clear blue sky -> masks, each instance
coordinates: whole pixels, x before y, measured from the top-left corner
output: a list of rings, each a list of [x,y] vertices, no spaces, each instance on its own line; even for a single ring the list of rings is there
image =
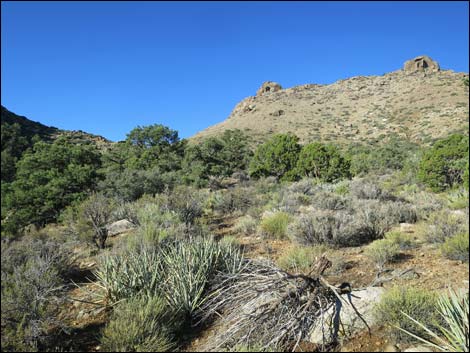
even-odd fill
[[[263,81],[272,80],[286,87],[309,83],[331,83],[337,80],[358,75],[379,75],[401,68],[405,60],[424,54],[438,61],[443,69],[468,72],[469,40],[469,4],[465,2],[206,2],[36,2],[1,2],[1,30],[1,102],[11,111],[42,123],[64,129],[81,130],[101,135],[115,141],[122,140],[133,127],[161,123],[179,131],[181,137],[188,137],[200,130],[224,120],[240,100],[255,93]]]

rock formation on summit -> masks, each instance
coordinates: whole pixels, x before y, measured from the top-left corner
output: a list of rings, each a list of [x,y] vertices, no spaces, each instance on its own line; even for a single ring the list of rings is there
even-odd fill
[[[227,119],[200,132],[190,139],[196,142],[208,137],[220,135],[227,129],[239,129],[251,137],[256,143],[264,141],[274,134],[290,132],[296,134],[304,144],[317,141],[350,144],[386,143],[388,138],[394,136],[420,144],[430,144],[434,139],[444,137],[451,133],[468,131],[469,103],[469,88],[463,83],[468,77],[468,73],[439,69],[439,64],[426,56],[420,56],[408,61],[396,71],[373,76],[357,76],[339,80],[329,84],[307,84],[284,88],[274,82],[264,82],[255,95],[244,98],[236,105]]]
[[[427,56],[419,56],[415,58],[407,61],[406,61],[404,65],[404,71],[409,72],[424,71],[428,71],[435,72],[440,71],[440,68],[438,63]]]
[[[282,90],[282,86],[279,84],[275,82],[271,81],[268,81],[263,83],[256,93],[256,96],[260,96],[267,93],[276,92]]]

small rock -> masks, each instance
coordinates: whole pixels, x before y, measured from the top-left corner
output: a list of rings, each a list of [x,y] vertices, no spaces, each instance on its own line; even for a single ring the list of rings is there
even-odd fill
[[[391,344],[389,344],[385,346],[383,351],[386,352],[398,352],[399,350],[393,345]]]
[[[429,348],[421,345],[417,346],[416,346],[408,348],[402,351],[405,352],[433,352]]]

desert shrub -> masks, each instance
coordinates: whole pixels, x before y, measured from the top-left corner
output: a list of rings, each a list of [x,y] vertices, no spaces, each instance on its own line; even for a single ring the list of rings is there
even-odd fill
[[[437,142],[423,154],[421,161],[419,165],[418,178],[434,191],[442,191],[450,187],[463,183],[465,168],[468,162],[469,144],[468,136],[458,134],[454,134]]]
[[[282,212],[275,212],[263,218],[260,223],[260,228],[263,233],[270,237],[275,237],[273,238],[281,239],[285,237],[286,235],[287,226],[290,220],[289,214]]]
[[[214,198],[213,202],[212,207],[217,213],[225,215],[237,213],[238,214],[242,214],[252,205],[253,201],[253,190],[243,187],[236,187],[231,189],[218,191],[219,192],[214,193]]]
[[[114,309],[112,315],[109,321],[103,331],[101,341],[104,350],[112,352],[161,352],[168,351],[175,347],[175,332],[179,329],[180,323],[178,319],[178,315],[167,305],[165,300],[159,297],[136,296],[120,303]]]
[[[193,226],[197,219],[203,215],[204,205],[208,197],[207,192],[190,187],[184,186],[179,186],[174,189],[165,193],[162,198],[163,209],[167,208],[168,210],[176,212],[182,222],[186,224],[187,227]]]
[[[465,209],[469,204],[469,196],[468,191],[467,191],[463,189],[454,189],[446,193],[446,197],[448,204],[449,208],[455,210],[461,209]]]
[[[309,202],[309,198],[307,195],[300,193],[292,192],[287,188],[281,188],[278,192],[274,192],[271,199],[265,207],[267,209],[273,209],[292,214],[296,212],[301,205],[307,205]]]
[[[317,208],[329,210],[340,210],[346,208],[348,203],[348,199],[344,197],[331,192],[325,191],[318,191],[312,196],[311,201],[312,205]]]
[[[303,244],[328,244],[334,246],[357,246],[368,243],[376,239],[381,239],[388,230],[395,224],[402,222],[411,221],[415,220],[415,215],[412,210],[412,206],[401,202],[381,202],[378,200],[354,200],[347,203],[349,209],[336,211],[328,210],[317,210],[316,212],[302,215],[296,218],[288,228],[289,237],[294,240]]]
[[[344,211],[335,212],[331,211],[319,211],[314,213],[300,215],[289,225],[288,230],[289,237],[295,241],[302,244],[313,245],[327,244],[333,246],[356,246],[372,240],[367,232],[369,231],[355,220],[354,216]]]
[[[407,234],[402,233],[398,231],[392,231],[394,232],[389,232],[385,234],[385,239],[392,242],[393,244],[397,244],[400,250],[405,250],[410,249],[414,247],[414,244],[412,238]]]
[[[381,269],[385,264],[394,260],[398,254],[400,248],[398,244],[389,239],[378,239],[369,244],[366,249],[365,254]]]
[[[350,194],[354,197],[361,199],[367,199],[390,200],[396,199],[390,194],[386,191],[381,188],[377,183],[369,181],[362,179],[355,179],[350,184]]]
[[[446,210],[443,210],[438,212],[434,213],[429,217],[428,224],[425,234],[426,240],[431,243],[443,243],[449,238],[459,233],[464,232],[468,229],[468,220],[463,216],[458,215],[453,213]]]
[[[458,234],[446,239],[446,240],[441,246],[441,250],[444,256],[450,259],[464,261],[469,262],[469,233],[460,233]]]
[[[382,238],[386,232],[390,230],[392,226],[401,222],[407,222],[412,223],[416,221],[417,217],[413,206],[407,203],[390,201],[386,202],[382,202],[378,200],[355,200],[350,207],[356,211],[355,215],[358,222],[361,223],[366,234],[369,234],[372,239]]]
[[[313,179],[309,178],[304,178],[300,180],[292,183],[288,186],[288,190],[293,193],[297,193],[312,196],[314,193],[315,188],[316,190],[317,181]]]
[[[249,235],[254,233],[258,224],[257,220],[251,216],[249,215],[245,215],[247,216],[240,217],[235,224],[234,229],[235,233],[240,233],[245,235]]]
[[[414,205],[415,205],[417,215],[419,219],[426,219],[433,213],[440,210],[444,207],[444,203],[442,199],[437,196],[436,194],[424,191],[410,192],[406,189],[402,192],[404,193],[404,197]]]
[[[56,333],[51,327],[60,325],[57,315],[63,289],[65,278],[71,267],[71,250],[64,245],[49,241],[23,239],[9,244],[2,243],[1,270],[2,283],[1,292],[2,342],[2,351],[25,351],[50,349]]]
[[[152,203],[144,203],[137,211],[137,221],[139,225],[136,232],[137,236],[141,242],[149,244],[156,244],[167,238],[176,237],[185,233],[185,227],[180,220],[176,212],[162,209],[158,204]]]
[[[159,272],[165,274],[165,280],[161,282],[162,290],[162,294],[174,309],[181,312],[190,317],[199,307],[205,299],[205,291],[211,281],[219,272],[228,273],[234,273],[240,270],[243,262],[243,257],[239,248],[229,244],[219,243],[210,238],[197,238],[192,240],[174,242],[161,249],[160,256]]]
[[[436,328],[438,317],[436,306],[436,296],[432,293],[422,289],[407,287],[394,287],[385,293],[375,309],[374,313],[378,321],[382,323],[388,327],[393,338],[401,342],[411,342],[411,337],[396,327],[397,326],[416,335],[427,337],[426,332],[418,325],[409,320],[404,314],[406,314],[412,317],[431,328]]]
[[[316,246],[304,247],[296,246],[291,248],[284,253],[277,261],[278,265],[283,269],[287,271],[307,272],[315,262],[317,258],[318,258],[328,250],[328,247],[321,245]]]

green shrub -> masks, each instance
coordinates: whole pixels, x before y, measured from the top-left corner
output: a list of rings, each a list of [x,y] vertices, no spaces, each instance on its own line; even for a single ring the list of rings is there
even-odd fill
[[[436,296],[432,293],[421,289],[409,287],[394,287],[385,293],[380,301],[376,306],[374,313],[376,317],[377,321],[387,326],[393,338],[401,342],[411,342],[411,337],[396,327],[398,327],[420,336],[426,336],[426,331],[408,319],[404,314],[411,316],[431,328],[435,328],[438,322],[438,316],[436,308]]]
[[[219,214],[225,215],[237,213],[237,214],[241,214],[245,213],[248,208],[252,205],[253,201],[253,190],[248,188],[240,187],[236,187],[228,190],[222,190],[214,193],[214,199],[212,204],[212,208]]]
[[[284,177],[284,179],[295,179],[295,175],[291,175],[294,170],[295,169],[301,147],[298,142],[299,140],[297,136],[290,134],[280,134],[272,136],[272,138],[259,146],[257,148],[249,166],[250,175],[257,178],[264,176],[273,176],[279,179]]]
[[[24,351],[52,349],[52,345],[56,337],[57,331],[50,328],[59,326],[60,322],[57,318],[58,311],[63,299],[63,287],[66,277],[71,269],[72,254],[68,246],[47,240],[23,238],[10,244],[2,242],[1,265],[1,275],[2,279],[1,294],[2,339],[1,341],[2,351]]]
[[[376,240],[367,246],[365,253],[365,255],[369,257],[380,269],[387,263],[393,261],[399,253],[400,248],[398,244],[389,239],[380,239]]]
[[[299,154],[297,165],[297,171],[301,176],[314,177],[326,182],[331,182],[340,179],[350,177],[350,161],[341,154],[336,146],[330,145],[326,145],[317,142],[303,146]]]
[[[394,231],[385,234],[385,239],[393,243],[394,244],[398,245],[399,249],[402,250],[406,250],[414,247],[414,244],[412,238],[407,234],[402,233],[398,231]]]
[[[443,295],[439,298],[438,303],[439,314],[443,324],[438,326],[437,331],[434,327],[430,327],[409,315],[406,315],[408,319],[417,325],[428,333],[431,339],[427,339],[424,337],[400,328],[403,332],[423,343],[430,348],[445,352],[468,352],[470,348],[469,301],[469,293],[462,291],[458,293],[451,289],[448,295]]]
[[[273,237],[277,239],[283,239],[286,235],[287,226],[290,220],[289,214],[282,212],[276,212],[270,215],[269,215],[261,220],[260,227],[263,233],[270,237]]]
[[[419,165],[418,178],[434,191],[441,191],[455,185],[462,184],[464,181],[465,168],[468,162],[469,144],[468,136],[458,134],[454,134],[444,139],[438,141],[429,149],[425,152]]]
[[[164,299],[156,297],[137,296],[120,303],[115,307],[110,320],[107,324],[103,331],[101,342],[104,350],[112,352],[159,352],[168,351],[175,347],[175,333],[181,324],[178,314],[173,311],[166,303]]]
[[[451,237],[446,239],[446,240],[441,246],[441,250],[444,256],[450,259],[464,261],[469,262],[469,233],[461,233]]]
[[[247,235],[253,234],[255,233],[258,222],[252,216],[248,215],[241,217],[236,221],[234,228],[234,232],[242,234]]]
[[[278,265],[283,269],[287,271],[293,270],[297,272],[307,272],[315,262],[317,258],[318,258],[328,250],[328,247],[323,245],[317,245],[319,246],[308,247],[304,247],[296,246],[291,248],[280,257],[277,261]]]

